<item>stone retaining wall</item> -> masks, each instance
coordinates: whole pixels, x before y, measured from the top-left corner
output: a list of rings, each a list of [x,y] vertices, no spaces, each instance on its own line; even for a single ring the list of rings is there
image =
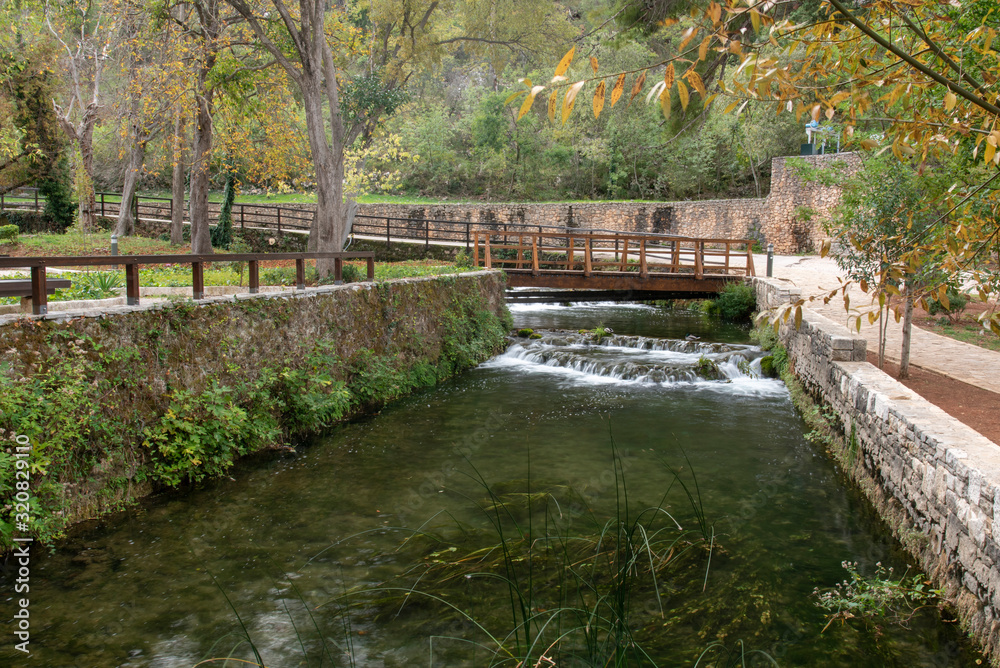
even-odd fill
[[[627,232],[646,232],[705,238],[752,239],[774,244],[777,253],[788,254],[816,250],[826,237],[821,225],[840,198],[839,188],[801,181],[786,165],[786,158],[774,158],[772,165],[772,191],[766,198],[653,203],[632,202],[450,204],[418,205],[360,204],[358,214],[367,216],[471,222],[486,227],[508,224],[521,224],[603,229]],[[802,158],[814,166],[824,166],[836,161],[846,162],[850,171],[859,164],[858,155],[851,153]],[[813,215],[803,216],[805,208],[811,210]]]
[[[793,372],[809,393],[834,410],[844,437],[843,463],[905,546],[919,561],[922,569],[944,587],[968,633],[982,644],[996,666],[1000,659],[1000,455],[1000,447],[867,362],[866,341],[828,319],[804,308],[801,328],[785,324],[779,334],[788,351]],[[774,307],[800,297],[794,286],[771,279],[753,279],[760,307]]]
[[[773,243],[778,254],[791,254],[816,250],[826,237],[822,224],[841,197],[839,188],[800,180],[787,166],[785,157],[772,160],[772,192],[765,198],[652,203],[639,202],[519,203],[405,205],[399,204],[359,204],[358,215],[418,221],[431,220],[473,223],[480,228],[495,228],[504,224],[519,224],[669,234],[689,237],[758,240],[764,244]],[[276,209],[268,206],[237,205],[233,214],[233,226],[276,228]],[[307,227],[308,223],[300,218],[314,211],[314,204],[281,205],[285,230],[291,225]],[[825,166],[838,161],[847,162],[849,171],[860,163],[857,154],[846,153],[802,158],[814,166]],[[170,203],[142,201],[140,215],[169,220]],[[167,222],[143,221],[142,227],[146,234],[158,235],[168,232]],[[458,238],[465,230],[440,231],[431,225],[430,238]],[[422,233],[423,224],[413,223],[414,233]]]
[[[29,436],[34,446],[28,459],[34,475],[30,534],[50,543],[70,524],[114,511],[161,487],[219,475],[239,456],[290,445],[341,420],[480,363],[506,348],[509,325],[501,273],[482,271],[458,275],[318,287],[303,291],[217,296],[197,301],[147,301],[135,306],[69,304],[44,316],[0,315],[0,455],[10,455],[15,433]],[[0,558],[11,545],[15,489],[9,485],[0,490]],[[0,456],[0,480],[13,480],[13,456]]]

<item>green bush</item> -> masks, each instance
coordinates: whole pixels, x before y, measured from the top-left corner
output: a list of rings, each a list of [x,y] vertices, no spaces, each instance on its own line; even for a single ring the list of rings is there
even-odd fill
[[[4,242],[8,241],[16,244],[19,230],[17,225],[10,224],[6,225],[0,226],[0,242]]]
[[[367,277],[367,274],[363,272],[358,266],[350,264],[343,264],[342,278],[345,283],[360,282],[365,281]]]
[[[948,285],[945,295],[945,300],[943,301],[935,297],[927,300],[928,305],[927,310],[930,315],[946,314],[951,320],[956,320],[965,309],[968,302],[968,296],[957,289],[955,286]]]
[[[713,304],[713,310],[725,320],[730,321],[741,321],[749,319],[756,308],[756,298],[752,287],[746,283],[728,283]]]

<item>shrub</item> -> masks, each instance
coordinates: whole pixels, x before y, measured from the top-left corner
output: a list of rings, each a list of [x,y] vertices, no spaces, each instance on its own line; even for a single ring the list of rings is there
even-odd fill
[[[466,250],[462,248],[456,255],[454,260],[454,264],[458,267],[463,268],[471,268],[473,265],[472,259]]]
[[[748,319],[756,308],[756,298],[752,287],[745,283],[728,283],[713,304],[713,310],[719,314],[725,321],[740,321]]]
[[[927,310],[931,316],[942,314],[948,315],[949,320],[954,322],[958,320],[965,309],[968,302],[968,296],[957,289],[956,287],[949,285],[946,291],[944,301],[935,297],[927,300],[928,305]]]
[[[17,225],[10,225],[6,225],[0,226],[0,242],[4,242],[8,241],[16,244],[19,230]]]
[[[358,266],[350,264],[344,264],[342,271],[342,278],[345,283],[360,282],[365,281],[368,275],[362,271]]]

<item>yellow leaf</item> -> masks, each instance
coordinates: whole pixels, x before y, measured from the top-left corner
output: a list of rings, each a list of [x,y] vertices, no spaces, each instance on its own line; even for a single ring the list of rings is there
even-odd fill
[[[598,71],[598,61],[596,57],[592,56],[590,58],[590,64],[594,74],[596,75]]]
[[[622,73],[619,76],[612,90],[611,97],[611,106],[613,107],[621,96],[623,92],[626,74]]]
[[[711,42],[712,36],[708,34],[703,40],[699,48],[699,61],[703,61],[706,59],[708,50]]]
[[[728,45],[728,50],[733,54],[738,55],[742,55],[742,43],[738,40],[731,40]]]
[[[722,11],[721,5],[713,1],[710,5],[709,10],[709,14],[713,24],[718,24],[721,19]]]
[[[562,109],[562,124],[565,124],[575,105],[575,98],[584,85],[586,81],[578,81],[569,88],[565,94]]]
[[[862,279],[861,278],[860,285],[860,286],[863,292],[867,293],[868,291],[868,285],[866,280]]]
[[[795,326],[796,330],[800,329],[802,323],[802,319],[803,315],[801,306],[797,306],[795,310]]]
[[[555,89],[550,95],[548,101],[548,117],[550,122],[554,122],[555,118],[556,104],[558,93]]]
[[[755,33],[759,33],[761,28],[761,19],[760,15],[756,9],[750,9],[751,18],[751,22]]]
[[[565,74],[573,59],[575,52],[575,46],[573,46],[563,57],[557,66],[555,73],[556,76],[560,76]]]
[[[821,254],[820,252],[821,257],[826,257],[829,253],[831,248],[832,242],[830,239],[827,239],[822,242],[821,249]]]
[[[665,88],[661,94],[659,100],[660,98],[661,111],[665,119],[669,120],[671,113],[671,90]]]
[[[636,80],[631,91],[629,102],[630,103],[641,90],[644,84],[646,77],[646,71],[644,70]]]
[[[821,105],[817,104],[812,107],[811,113],[811,119],[818,122],[820,117],[821,109]]]
[[[689,101],[689,94],[686,86],[681,80],[677,80],[677,85],[678,93],[681,104],[683,110],[686,111]]]
[[[957,99],[956,95],[949,90],[945,97],[945,107],[948,112],[952,111],[956,105]]]
[[[602,80],[599,84],[593,98],[593,109],[595,118],[598,118],[604,105],[605,99],[605,90],[606,86],[605,81]]]
[[[678,52],[683,52],[687,45],[696,34],[695,28],[692,26],[687,29],[683,35],[683,38],[678,48]]]
[[[534,86],[522,105],[518,114],[517,120],[519,120],[528,113],[533,105],[537,93],[544,89],[544,86]]]
[[[835,110],[831,107],[826,110],[825,115],[828,120],[832,120],[834,116],[835,112]]]
[[[987,143],[986,148],[984,154],[984,162],[988,163],[992,161],[997,149],[995,143]]]
[[[739,100],[737,100],[727,105],[723,112],[724,115],[728,114],[740,104]]]
[[[522,90],[514,93],[509,96],[505,101],[505,105],[509,105],[511,103],[519,97],[528,93],[528,90]]]
[[[673,85],[675,77],[675,71],[674,64],[670,63],[666,68],[664,76],[664,86],[666,90],[671,89]]]
[[[704,99],[707,93],[705,86],[699,74],[695,70],[691,69],[686,74],[684,78],[686,78],[694,89],[698,92],[700,96]]]

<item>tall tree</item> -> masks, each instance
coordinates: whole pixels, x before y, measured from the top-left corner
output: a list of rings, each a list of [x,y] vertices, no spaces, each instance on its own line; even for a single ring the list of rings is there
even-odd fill
[[[300,93],[305,113],[309,143],[316,174],[317,208],[310,232],[310,250],[339,251],[350,233],[350,215],[353,203],[344,199],[345,153],[359,137],[369,138],[382,119],[393,113],[403,99],[402,92],[415,68],[433,65],[446,49],[461,46],[469,51],[539,47],[552,35],[542,36],[542,27],[564,28],[566,19],[551,5],[532,15],[535,24],[527,26],[515,16],[530,8],[545,7],[545,3],[461,2],[446,7],[438,0],[383,0],[354,7],[322,0],[301,0],[296,7],[277,0],[256,6],[247,0],[227,0],[247,22],[258,42],[275,58]],[[329,271],[333,263],[318,262],[321,275]]]
[[[93,2],[81,0],[67,0],[63,3],[46,2],[44,10],[46,23],[50,32],[62,47],[64,54],[64,65],[69,76],[67,99],[63,104],[52,101],[63,129],[78,152],[77,176],[76,180],[79,200],[79,223],[86,232],[95,229],[94,220],[95,201],[94,186],[94,129],[100,117],[102,84],[104,72],[116,44],[117,30],[117,7],[112,0]]]

